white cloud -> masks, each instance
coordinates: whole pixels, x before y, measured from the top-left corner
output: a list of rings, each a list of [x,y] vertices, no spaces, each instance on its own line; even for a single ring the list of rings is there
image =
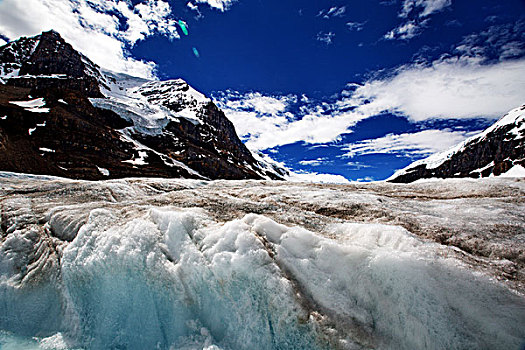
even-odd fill
[[[366,22],[350,22],[346,23],[347,26],[350,31],[362,31]]]
[[[43,31],[53,29],[57,31],[78,50],[87,56],[96,63],[105,68],[116,71],[149,78],[154,76],[155,63],[136,60],[129,56],[127,49],[139,41],[154,34],[160,34],[172,39],[179,38],[176,21],[172,16],[171,9],[167,1],[157,0],[146,0],[134,6],[127,1],[119,0],[67,0],[63,1],[45,0],[2,0],[0,4],[0,33],[11,39],[15,39],[21,36],[31,36],[36,35]],[[125,27],[121,26],[121,20],[125,23]]]
[[[339,138],[341,134],[351,132],[347,129],[368,116],[352,112],[340,112],[337,105],[316,105],[312,108],[302,106],[298,115],[293,114],[288,111],[290,104],[298,101],[297,96],[265,96],[259,93],[250,93],[243,95],[236,93],[229,92],[221,96],[215,96],[215,101],[233,123],[239,136],[245,140],[248,147],[253,150],[263,150],[297,142],[302,142],[310,144],[333,142]]]
[[[525,55],[525,22],[521,20],[514,23],[509,23],[498,25],[493,25],[478,33],[474,33],[467,36],[461,42],[455,49],[455,53],[463,57],[475,58],[486,61],[493,59],[504,60],[521,57]]]
[[[400,39],[401,40],[408,40],[418,36],[421,32],[426,23],[426,21],[419,23],[415,21],[409,21],[405,23],[385,34],[384,38],[388,40]]]
[[[399,16],[403,18],[407,18],[412,11],[420,11],[418,15],[420,17],[425,17],[437,12],[441,11],[445,8],[451,5],[452,1],[450,0],[404,0],[402,4],[402,8]]]
[[[475,59],[456,59],[438,60],[429,66],[411,65],[401,67],[391,76],[386,78],[371,80],[355,90],[349,99],[344,99],[340,104],[359,106],[357,111],[366,115],[375,115],[385,112],[406,116],[415,121],[419,121],[432,118],[463,118],[486,117],[494,118],[499,117],[511,109],[525,103],[525,59],[508,61],[487,65]]]
[[[349,161],[351,162],[347,162],[347,166],[353,169],[358,170],[366,168],[372,168],[372,166],[364,163],[359,162],[355,162]]]
[[[248,111],[255,111],[260,114],[269,114],[273,115],[285,111],[290,103],[294,102],[298,99],[293,95],[285,96],[266,96],[258,92],[253,92],[242,95],[234,93],[229,93],[226,105],[228,108],[232,109]]]
[[[333,42],[333,38],[335,37],[335,33],[331,32],[326,33],[320,32],[317,35],[316,40],[323,42],[328,45],[332,44]]]
[[[285,116],[280,115],[270,116],[261,116],[254,112],[250,112],[230,110],[223,108],[228,118],[233,122],[238,133],[243,138],[248,138],[246,145],[253,150],[263,150],[297,142],[313,143],[327,143],[337,140],[341,133],[350,132],[346,130],[364,117],[353,113],[346,113],[335,115],[327,115],[309,114],[304,116],[299,120],[291,120]]]
[[[216,9],[222,12],[224,12],[228,10],[236,0],[196,0],[196,3],[201,4],[206,4],[212,8]]]
[[[361,141],[346,146],[341,149],[348,152],[342,156],[351,158],[357,155],[364,155],[378,153],[401,154],[411,156],[423,156],[446,150],[461,142],[473,134],[459,131],[439,130],[425,130],[420,132],[395,135],[396,134],[390,134],[380,138]]]
[[[421,34],[421,33],[426,26],[429,20],[427,17],[442,10],[451,5],[452,0],[404,0],[402,3],[402,7],[398,17],[405,18],[413,18],[410,20],[406,21],[384,35],[383,38],[389,40],[399,39],[402,40],[409,40]]]
[[[321,17],[321,16],[325,19],[329,19],[335,17],[343,17],[346,11],[346,6],[343,6],[339,7],[336,6],[332,7],[327,10],[322,10],[318,13],[317,17]]]
[[[320,158],[308,160],[304,160],[300,161],[299,162],[300,165],[311,166],[319,166],[328,163],[330,163],[329,159],[325,157],[320,157]]]

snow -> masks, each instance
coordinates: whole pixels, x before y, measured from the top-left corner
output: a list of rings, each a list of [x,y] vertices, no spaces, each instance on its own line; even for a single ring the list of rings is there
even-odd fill
[[[473,173],[481,173],[485,170],[489,168],[495,166],[494,161],[491,161],[490,163],[483,167],[476,169],[470,172]]]
[[[45,106],[45,102],[43,98],[38,98],[36,99],[35,99],[27,101],[10,101],[11,104],[14,104],[21,107],[28,108],[32,108],[41,107]]]
[[[68,105],[68,103],[62,99],[60,99],[56,100],[60,103],[67,105]]]
[[[163,81],[150,81],[121,74],[105,72],[108,89],[101,89],[106,98],[89,98],[93,105],[97,107],[111,110],[117,113],[122,117],[134,123],[133,129],[137,132],[152,135],[156,135],[162,133],[165,127],[170,121],[179,122],[179,118],[184,118],[196,125],[204,123],[198,116],[200,110],[211,101],[202,94],[191,87],[182,79]],[[174,103],[184,106],[180,111],[175,112],[165,107]]]
[[[43,152],[54,153],[55,151],[55,150],[43,147],[40,147],[39,150]]]
[[[147,156],[147,152],[143,151],[138,151],[138,157],[130,160],[126,160],[122,162],[129,163],[135,165],[145,165],[149,164],[145,161],[145,159]]]
[[[39,98],[35,99],[26,101],[10,101],[10,103],[22,107],[27,111],[37,113],[47,113],[51,110],[48,108],[43,108],[44,105],[45,107],[45,102],[43,98]]]
[[[516,232],[525,232],[524,203],[517,200],[525,194],[525,182],[503,178],[435,181],[409,185],[386,184],[318,185],[280,182],[126,179],[95,182],[64,180],[58,178],[0,173],[4,238],[0,245],[0,315],[0,346],[16,344],[18,349],[47,348],[236,349],[345,349],[384,349],[519,348],[525,338],[525,297],[521,286],[496,280],[495,268],[509,269],[515,262],[509,258],[475,256],[454,246],[441,245],[428,239],[436,231],[464,234],[489,234],[496,226],[502,235],[486,240],[481,236],[471,243],[471,248],[497,245],[506,249],[522,249],[524,242],[500,230],[507,224]],[[330,211],[348,212],[345,218],[329,215]],[[414,233],[400,226],[409,221]]]
[[[183,163],[172,158],[166,155],[144,145],[138,141],[132,138],[132,133],[134,132],[134,128],[126,128],[121,130],[120,129],[121,137],[122,141],[133,143],[135,148],[138,152],[143,154],[147,151],[154,153],[159,156],[166,165],[172,167],[179,167],[184,169],[191,174],[204,178],[203,176]],[[134,162],[134,159],[132,159],[124,162]],[[143,156],[139,156],[142,160]]]
[[[49,113],[50,109],[48,108],[27,108],[24,110],[30,111],[28,112],[39,113]]]
[[[32,135],[33,132],[36,131],[37,128],[35,127],[36,128],[32,128],[28,129],[28,134],[31,135]]]
[[[522,165],[516,164],[510,169],[506,172],[498,176],[501,177],[525,177],[525,169]]]
[[[109,176],[110,174],[109,170],[105,168],[99,167],[97,166],[98,171],[103,175],[105,176]]]

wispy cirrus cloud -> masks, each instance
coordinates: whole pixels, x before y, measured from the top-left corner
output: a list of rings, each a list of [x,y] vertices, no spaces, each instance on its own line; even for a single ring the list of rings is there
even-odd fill
[[[398,16],[407,20],[385,34],[383,38],[387,40],[393,40],[397,39],[402,40],[409,40],[421,34],[427,25],[431,15],[444,10],[452,4],[452,0],[404,0],[401,5],[401,9]]]
[[[316,40],[324,43],[327,45],[329,45],[333,43],[333,39],[335,38],[335,33],[331,32],[326,33],[324,32],[319,32],[316,37]]]
[[[299,161],[299,163],[300,165],[316,167],[317,166],[328,164],[330,163],[330,160],[326,157],[321,157],[314,159],[310,159]]]
[[[484,61],[498,60],[500,61],[517,58],[525,56],[525,21],[520,20],[513,23],[506,23],[498,25],[492,25],[480,32],[468,35],[454,48],[454,53],[459,56]]]
[[[360,141],[346,146],[341,149],[346,152],[343,156],[345,158],[351,158],[364,155],[380,153],[395,154],[399,154],[405,156],[425,156],[448,149],[474,134],[460,131],[438,130],[424,130],[416,133],[394,134],[390,134],[380,138]]]
[[[422,30],[426,26],[427,20],[420,22],[413,20],[405,23],[395,28],[384,35],[384,39],[391,40],[397,39],[404,40],[409,40],[421,34]]]
[[[439,12],[450,6],[453,2],[450,0],[403,0],[402,7],[399,16],[403,18],[409,17],[409,15],[414,14],[418,17],[426,17],[437,12]]]
[[[328,19],[336,17],[343,17],[345,14],[346,10],[346,6],[342,6],[338,7],[336,6],[330,7],[332,8],[320,10],[318,14],[317,13],[317,17],[321,17],[325,19]]]
[[[349,30],[352,31],[361,31],[363,30],[366,23],[366,21],[364,22],[347,22],[346,24]]]

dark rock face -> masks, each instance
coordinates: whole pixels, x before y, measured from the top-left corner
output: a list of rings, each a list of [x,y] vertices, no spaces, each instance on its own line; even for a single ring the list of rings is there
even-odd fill
[[[129,118],[130,109],[125,106],[120,110],[114,111],[94,104],[92,98],[102,103],[109,100],[100,91],[111,91],[110,85],[117,86],[119,76],[105,76],[98,67],[67,44],[58,33],[50,31],[33,38],[22,38],[0,48],[0,123],[0,170],[61,176],[82,179],[98,179],[142,176],[223,179],[281,179],[284,172],[280,173],[257,161],[236,135],[233,125],[220,110],[208,99],[195,100],[187,91],[194,90],[182,80],[163,82],[140,83],[137,92],[145,102],[176,113],[184,109],[191,110],[197,117],[199,122],[182,117],[167,121],[160,132],[151,133],[142,131],[133,118]],[[27,103],[41,103],[37,109],[31,108]]]
[[[6,84],[19,87],[25,87],[40,90],[44,90],[52,88],[65,90],[69,89],[82,92],[89,97],[103,97],[99,85],[100,79],[96,75],[98,67],[76,51],[55,31],[50,31],[33,38],[22,38],[1,48],[0,49],[0,64],[13,70],[19,68],[19,76],[8,78]]]
[[[480,137],[475,136],[467,141],[462,149],[452,154],[438,167],[430,168],[424,163],[406,168],[404,173],[390,179],[387,181],[399,183],[407,183],[426,178],[448,178],[469,177],[473,178],[495,176],[505,173],[515,165],[525,166],[525,121],[522,117],[516,119],[514,123],[498,126],[497,123]],[[525,114],[525,105],[511,112],[519,116]]]

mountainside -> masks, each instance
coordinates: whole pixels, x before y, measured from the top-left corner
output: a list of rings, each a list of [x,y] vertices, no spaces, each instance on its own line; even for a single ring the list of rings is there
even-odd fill
[[[57,32],[52,31],[30,38],[21,38],[0,48],[0,170],[39,174],[55,175],[81,179],[117,178],[135,176],[176,177],[210,179],[282,179],[286,171],[254,157],[238,138],[233,125],[213,102],[180,79],[167,81],[152,81],[104,71],[84,56],[75,51]]]
[[[406,183],[425,178],[441,178],[470,177],[475,178],[493,176],[498,176],[512,169],[521,172],[525,166],[525,105],[512,110],[483,132],[468,139],[451,149],[415,162],[407,167],[396,172],[386,181]]]

